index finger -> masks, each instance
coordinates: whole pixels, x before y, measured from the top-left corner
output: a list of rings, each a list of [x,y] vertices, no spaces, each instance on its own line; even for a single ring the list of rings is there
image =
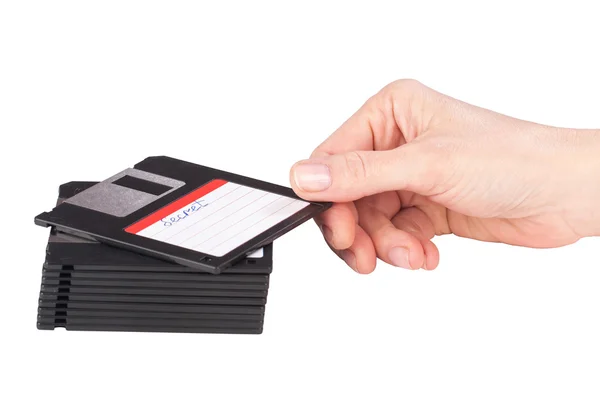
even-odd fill
[[[313,151],[310,158],[316,158],[358,150],[374,150],[373,145],[374,132],[371,126],[372,112],[372,106],[368,103],[372,100],[369,100]]]
[[[369,99],[347,120],[332,134],[314,150],[310,158],[316,158],[355,151],[389,150],[406,143],[405,134],[410,133],[411,119],[414,115],[410,112],[412,100],[417,92],[415,84],[410,81],[402,80],[389,84]]]

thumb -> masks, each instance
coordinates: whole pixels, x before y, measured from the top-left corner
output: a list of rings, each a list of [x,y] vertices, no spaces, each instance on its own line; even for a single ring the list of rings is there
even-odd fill
[[[427,161],[432,158],[425,153],[417,143],[408,143],[392,150],[382,151],[355,151],[318,157],[298,162],[292,168],[290,172],[290,179],[292,187],[298,196],[310,201],[322,201],[343,202],[352,201],[378,193],[395,190],[406,190],[425,195],[436,183],[435,166]]]

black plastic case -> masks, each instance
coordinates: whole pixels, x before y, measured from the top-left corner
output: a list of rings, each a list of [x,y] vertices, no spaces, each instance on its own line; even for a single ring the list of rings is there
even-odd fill
[[[52,230],[48,242],[42,273],[37,325],[39,330],[51,330],[57,328],[86,331],[123,331],[146,332],[232,333],[261,334],[263,328],[270,276],[273,267],[272,244],[263,247],[263,257],[243,259],[220,274],[213,274],[105,245],[95,241],[64,234]],[[94,182],[71,182],[60,186],[58,203],[78,192],[95,184]]]

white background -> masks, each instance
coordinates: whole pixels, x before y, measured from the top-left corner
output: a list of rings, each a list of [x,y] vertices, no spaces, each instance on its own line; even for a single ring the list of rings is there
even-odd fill
[[[0,116],[3,229],[2,234],[0,399],[182,398],[411,398],[599,398],[600,323],[600,240],[589,239],[559,250],[533,250],[445,237],[437,239],[442,261],[436,272],[410,272],[381,264],[371,276],[357,276],[330,252],[313,223],[307,223],[277,241],[264,333],[259,336],[226,336],[187,334],[89,333],[35,330],[36,309],[47,230],[34,226],[34,216],[53,207],[59,183],[74,180],[101,180],[148,156],[162,154],[287,185],[289,166],[306,156],[373,93],[392,80],[412,77],[454,97],[520,118],[562,126],[600,128],[600,29],[595,8],[573,0],[557,6],[531,2],[398,1],[390,2],[242,2],[120,1],[4,1],[0,7]]]

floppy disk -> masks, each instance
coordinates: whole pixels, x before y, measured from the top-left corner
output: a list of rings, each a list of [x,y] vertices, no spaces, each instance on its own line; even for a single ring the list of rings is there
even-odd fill
[[[217,274],[248,255],[256,251],[330,207],[330,203],[309,202],[300,198],[289,188],[164,156],[148,158],[121,172],[74,195],[55,207],[52,211],[42,213],[35,218],[35,224],[68,234],[98,241],[102,243]]]

